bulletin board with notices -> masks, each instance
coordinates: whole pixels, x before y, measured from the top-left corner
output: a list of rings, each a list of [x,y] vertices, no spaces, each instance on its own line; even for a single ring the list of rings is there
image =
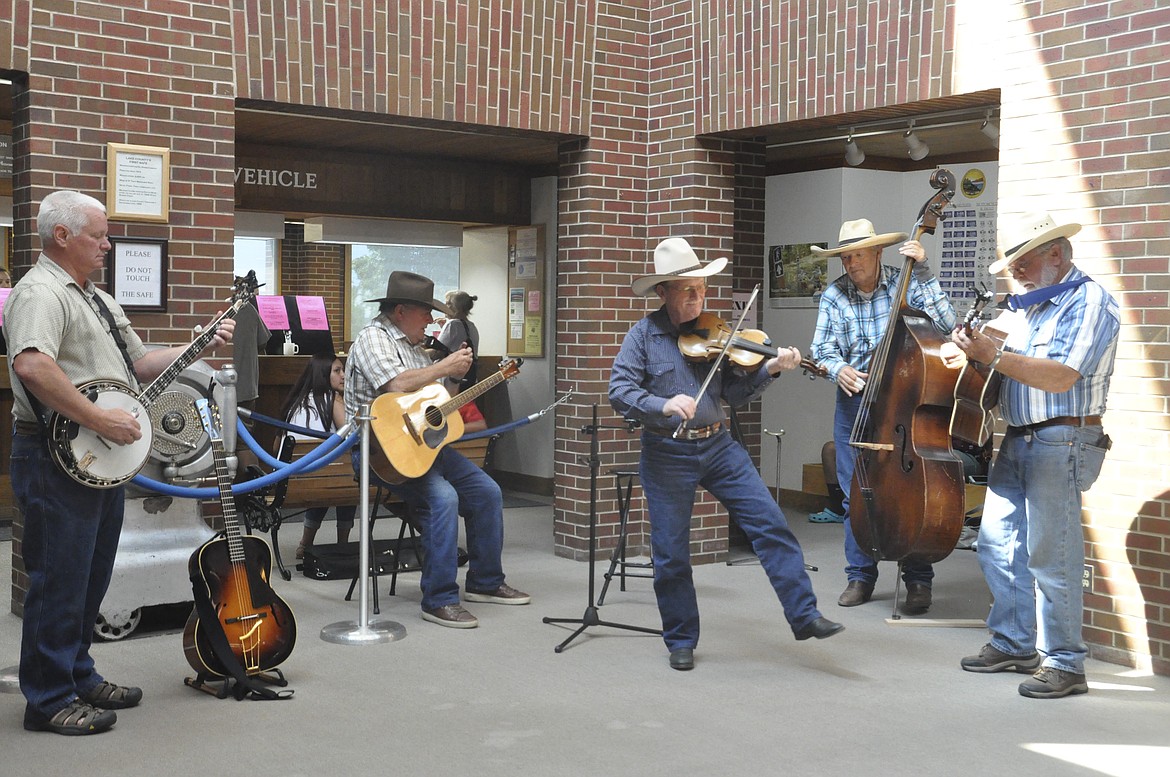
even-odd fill
[[[508,260],[507,357],[544,357],[544,325],[546,309],[546,301],[544,297],[545,229],[543,225],[509,228]]]
[[[945,219],[939,223],[936,235],[938,250],[938,279],[943,292],[947,294],[960,315],[969,307],[984,284],[993,288],[993,279],[988,269],[996,257],[997,177],[997,164],[990,164],[957,170],[959,180],[955,195],[945,210]]]

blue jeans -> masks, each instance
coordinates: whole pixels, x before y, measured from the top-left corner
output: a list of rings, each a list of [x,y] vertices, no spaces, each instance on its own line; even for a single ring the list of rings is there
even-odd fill
[[[461,514],[465,519],[469,561],[465,583],[468,590],[479,592],[496,591],[505,581],[501,558],[503,542],[502,493],[497,483],[480,468],[452,448],[447,447],[440,450],[433,466],[425,475],[396,485],[383,484],[410,506],[419,524],[423,551],[421,582],[423,610],[431,610],[459,602],[459,587],[456,580],[458,567],[458,519]],[[360,449],[356,445],[352,453],[355,472],[360,465]],[[371,481],[382,482],[371,469]]]
[[[662,620],[664,642],[669,650],[696,647],[699,636],[699,615],[690,559],[690,528],[696,488],[702,486],[721,502],[747,535],[783,607],[786,618],[794,633],[820,617],[800,546],[746,451],[726,431],[704,440],[684,441],[649,433],[642,434],[640,475],[649,513],[655,591]]]
[[[848,396],[838,388],[833,435],[835,447],[838,482],[844,494],[843,505],[846,517],[844,524],[844,544],[847,580],[874,584],[878,577],[878,563],[860,547],[853,536],[850,509],[850,493],[856,462],[856,449],[849,444],[854,423],[862,403],[862,394]],[[931,586],[934,575],[932,564],[918,562],[907,562],[902,564],[902,577],[905,583],[920,583]]]
[[[94,627],[112,575],[123,520],[124,488],[94,489],[74,481],[53,462],[41,437],[18,434],[13,437],[10,471],[15,499],[24,519],[22,554],[29,581],[24,607],[19,675],[21,689],[27,700],[25,718],[29,723],[42,723],[103,681],[90,654]]]
[[[1082,674],[1087,648],[1082,639],[1084,542],[1081,518],[1081,491],[1091,486],[1098,474],[1105,451],[1094,446],[1102,435],[1101,427],[1052,426],[1025,434],[1014,428],[1007,432],[990,472],[977,548],[977,555],[994,601],[988,619],[992,646],[1011,655],[1027,655],[1038,649],[1046,655],[1043,665]]]

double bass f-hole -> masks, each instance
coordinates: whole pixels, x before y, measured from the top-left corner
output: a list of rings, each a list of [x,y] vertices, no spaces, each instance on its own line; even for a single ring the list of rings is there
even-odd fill
[[[914,467],[914,462],[908,455],[909,436],[906,432],[906,427],[899,423],[895,428],[895,433],[899,441],[898,448],[900,452],[901,466],[903,473],[910,473]]]

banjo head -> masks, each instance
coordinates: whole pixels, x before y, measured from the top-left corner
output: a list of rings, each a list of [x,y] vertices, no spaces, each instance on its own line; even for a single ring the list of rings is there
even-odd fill
[[[121,409],[138,418],[142,435],[137,441],[127,445],[116,445],[108,442],[92,431],[56,414],[50,420],[51,452],[64,471],[80,483],[97,488],[113,488],[133,478],[143,467],[150,453],[153,442],[153,426],[150,418],[138,397],[123,385],[111,382],[94,382],[81,387],[81,391],[101,409]]]

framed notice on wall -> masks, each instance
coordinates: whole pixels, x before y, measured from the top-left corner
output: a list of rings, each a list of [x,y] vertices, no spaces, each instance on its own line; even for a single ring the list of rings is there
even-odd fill
[[[111,220],[161,222],[167,222],[169,218],[169,148],[142,146],[114,143],[107,143],[107,216]]]
[[[167,241],[155,239],[121,238],[111,239],[111,248],[107,273],[109,292],[122,307],[127,310],[154,312],[165,312],[167,307]]]
[[[508,260],[507,356],[530,357],[544,357],[544,327],[546,308],[544,296],[544,225],[509,228]]]

